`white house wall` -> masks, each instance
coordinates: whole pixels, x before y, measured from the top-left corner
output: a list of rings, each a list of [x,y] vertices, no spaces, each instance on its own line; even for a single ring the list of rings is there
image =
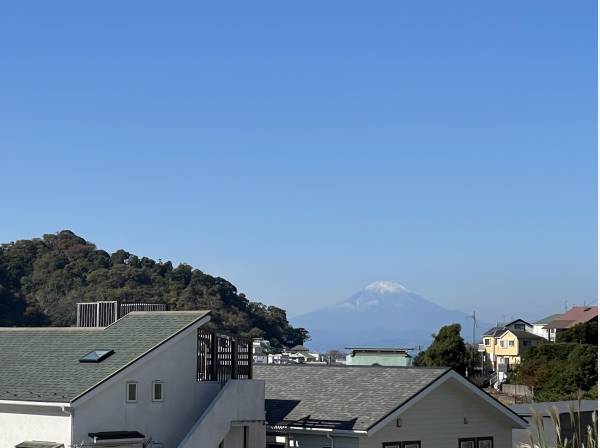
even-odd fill
[[[494,448],[510,448],[512,444],[512,428],[514,424],[506,417],[502,415],[488,404],[454,380],[449,380],[404,412],[401,417],[401,427],[397,427],[395,420],[370,436],[360,438],[360,448],[381,448],[383,442],[410,441],[421,441],[421,448],[457,448],[459,438],[490,436],[494,438]]]
[[[71,418],[69,414],[62,411],[61,407],[47,407],[26,405],[0,404],[0,447],[5,448],[11,448],[24,441],[37,440],[63,443],[66,447],[70,446],[71,441],[70,437],[71,433]]]
[[[73,416],[73,442],[89,441],[88,433],[92,432],[125,430],[138,431],[157,442],[163,443],[164,448],[176,447],[221,388],[217,383],[196,382],[197,358],[197,338],[196,331],[191,331],[188,335],[167,349],[159,352],[140,366],[132,366],[125,377],[105,388],[91,399],[75,405]],[[152,381],[162,380],[164,387],[164,401],[154,403],[151,398]],[[133,381],[138,382],[138,398],[136,403],[126,403],[126,383]]]

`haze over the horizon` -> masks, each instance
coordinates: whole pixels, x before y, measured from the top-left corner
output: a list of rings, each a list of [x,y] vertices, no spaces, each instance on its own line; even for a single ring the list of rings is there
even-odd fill
[[[596,301],[596,2],[588,1],[511,2],[403,2],[357,3],[337,2],[200,4],[145,1],[89,3],[4,3],[0,8],[0,37],[3,69],[0,73],[0,185],[2,192],[0,243],[70,229],[106,250],[122,249],[157,259],[186,262],[209,273],[227,278],[252,299],[281,306],[294,315],[341,301],[375,281],[392,280],[447,308],[477,313],[491,323],[513,314],[532,319],[563,310],[565,301],[570,305]]]

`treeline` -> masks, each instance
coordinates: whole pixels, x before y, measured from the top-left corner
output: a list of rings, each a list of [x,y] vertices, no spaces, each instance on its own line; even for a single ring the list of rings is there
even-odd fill
[[[167,303],[171,310],[209,309],[213,311],[213,326],[224,331],[249,337],[265,337],[276,347],[300,345],[309,337],[305,329],[291,327],[284,309],[251,301],[227,280],[209,275],[184,263],[174,267],[170,261],[158,262],[146,257],[139,257],[124,250],[119,250],[111,254],[69,231],[65,230],[55,234],[47,234],[40,239],[24,240],[0,245],[0,326],[69,326],[75,323],[77,303],[103,300],[125,302]]]

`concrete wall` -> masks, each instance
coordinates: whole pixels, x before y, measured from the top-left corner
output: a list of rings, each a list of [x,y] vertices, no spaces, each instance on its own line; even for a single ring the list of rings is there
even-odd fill
[[[71,416],[62,411],[60,407],[47,407],[27,405],[22,405],[0,404],[0,447],[5,448],[11,448],[24,441],[31,440],[38,440],[62,443],[67,447],[71,444]]]
[[[220,442],[224,442],[225,448],[243,448],[243,427],[252,428],[252,434],[248,433],[248,448],[264,448],[265,440],[264,413],[264,380],[229,380],[202,415],[197,420],[179,446],[181,448],[217,448]]]
[[[131,370],[117,377],[117,381],[113,384],[102,386],[102,390],[92,398],[79,404],[75,401],[73,414],[74,442],[89,441],[88,433],[92,432],[125,430],[138,431],[157,442],[162,443],[165,448],[176,447],[220,390],[220,386],[215,383],[196,382],[196,366],[197,338],[195,329],[191,330],[183,338],[139,365],[132,366]],[[152,382],[156,380],[164,381],[164,400],[160,402],[152,402],[151,397]],[[136,403],[126,403],[126,384],[130,381],[138,382],[138,399]]]
[[[490,436],[494,438],[494,448],[510,448],[512,444],[512,428],[513,424],[509,418],[504,416],[475,394],[451,379],[410,408],[401,417],[401,427],[396,427],[396,420],[370,436],[360,438],[360,448],[381,448],[383,442],[408,441],[421,440],[421,448],[457,448],[459,438]]]

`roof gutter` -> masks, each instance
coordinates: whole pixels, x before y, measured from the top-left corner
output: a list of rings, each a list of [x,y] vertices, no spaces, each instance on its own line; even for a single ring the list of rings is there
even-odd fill
[[[70,403],[56,402],[29,401],[5,400],[0,400],[0,404],[17,405],[29,406],[48,407],[60,407],[66,409],[70,408]]]
[[[366,435],[369,433],[365,430],[346,430],[326,428],[309,428],[298,426],[286,426],[285,429],[300,432],[322,432],[327,433],[328,439],[332,435],[336,435],[336,434],[349,436],[352,435]],[[278,425],[268,425],[269,429],[276,430],[282,427]]]

